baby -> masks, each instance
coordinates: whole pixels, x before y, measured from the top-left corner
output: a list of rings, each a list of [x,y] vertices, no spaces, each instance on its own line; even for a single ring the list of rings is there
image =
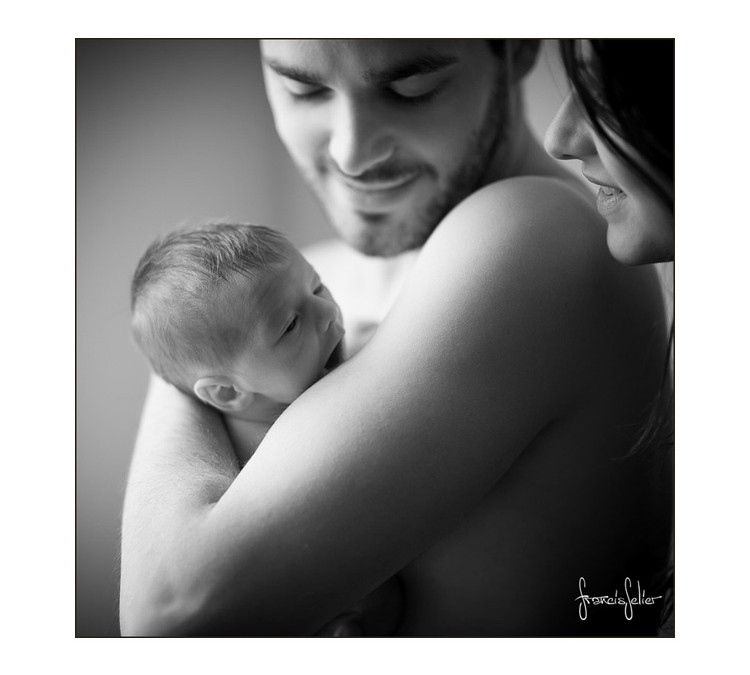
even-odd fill
[[[140,260],[131,285],[132,326],[135,340],[157,374],[185,393],[221,411],[241,465],[246,465],[274,421],[302,392],[344,361],[342,316],[339,307],[310,264],[279,232],[260,226],[221,223],[169,233],[152,244]],[[348,611],[345,620],[335,620],[318,634],[331,635],[387,635],[395,633],[401,609],[400,585],[393,577]]]
[[[266,227],[237,224],[216,224],[194,229],[173,231],[152,244],[141,259],[132,282],[131,296],[134,338],[157,374],[184,392],[221,411],[242,465],[248,460],[274,421],[293,400],[343,360],[343,327],[340,309],[307,260],[279,233]]]

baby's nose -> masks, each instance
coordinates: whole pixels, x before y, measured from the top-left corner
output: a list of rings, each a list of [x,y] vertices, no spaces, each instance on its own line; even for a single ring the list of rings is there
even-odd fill
[[[330,327],[338,318],[338,311],[335,303],[323,300],[319,305],[318,310],[318,320],[319,329],[323,332],[327,331]]]

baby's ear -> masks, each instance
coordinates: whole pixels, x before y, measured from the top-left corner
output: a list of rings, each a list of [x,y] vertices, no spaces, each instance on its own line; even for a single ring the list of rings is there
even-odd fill
[[[235,412],[246,407],[248,402],[246,400],[248,393],[238,389],[230,378],[223,376],[207,376],[199,379],[193,386],[194,393],[200,400],[224,412],[229,413]]]

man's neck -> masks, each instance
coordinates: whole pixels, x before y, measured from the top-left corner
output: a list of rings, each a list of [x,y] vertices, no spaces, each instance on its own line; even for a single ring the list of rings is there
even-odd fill
[[[514,125],[512,130],[498,145],[485,177],[486,184],[507,178],[530,174],[536,168],[531,160],[530,154],[532,154],[536,143],[523,117],[519,114],[519,121]]]
[[[548,155],[531,131],[522,115],[505,143],[501,144],[485,177],[485,185],[502,179],[523,176],[546,176],[560,179],[587,197],[591,196],[579,175],[568,170],[562,163],[555,160]]]

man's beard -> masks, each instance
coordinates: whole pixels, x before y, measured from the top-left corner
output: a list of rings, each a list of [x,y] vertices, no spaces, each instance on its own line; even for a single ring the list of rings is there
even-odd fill
[[[488,171],[496,155],[506,143],[509,119],[509,101],[508,92],[502,77],[498,77],[496,86],[490,98],[484,120],[470,136],[462,162],[444,181],[444,186],[438,186],[436,194],[413,215],[399,217],[388,214],[359,214],[346,210],[337,211],[335,202],[328,205],[324,186],[320,187],[318,178],[337,169],[330,166],[316,166],[312,173],[305,176],[328,216],[329,220],[349,244],[366,255],[388,257],[423,246],[436,227],[453,208],[488,182]],[[438,177],[433,167],[425,165],[419,168],[423,173],[436,180]]]

